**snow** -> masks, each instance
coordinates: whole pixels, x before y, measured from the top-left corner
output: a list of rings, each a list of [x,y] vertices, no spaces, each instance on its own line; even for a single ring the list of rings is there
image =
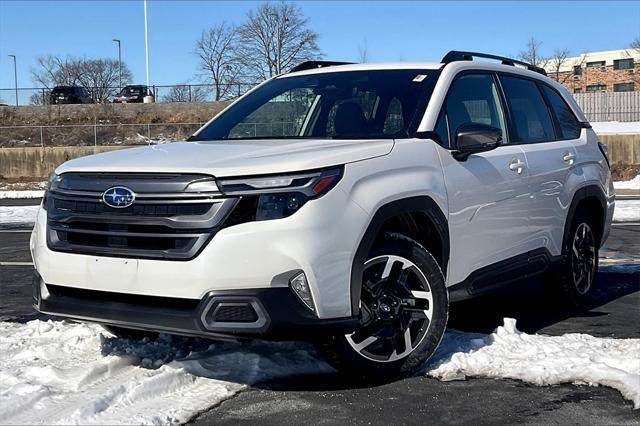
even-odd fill
[[[612,121],[608,122],[592,122],[590,123],[592,127],[596,134],[600,135],[617,134],[640,134],[640,122],[625,122]]]
[[[135,341],[115,338],[97,325],[35,320],[24,324],[0,321],[0,424],[164,424],[184,422],[198,413],[229,398],[249,385],[290,375],[328,372],[332,369],[313,355],[313,351],[303,344],[285,343],[265,343],[247,344],[215,342],[162,335],[156,340]]]
[[[23,199],[38,198],[42,198],[44,194],[45,190],[0,190],[0,199]]]
[[[559,336],[531,335],[517,331],[515,319],[504,318],[504,326],[498,328],[490,335],[485,335],[452,331],[447,333],[434,356],[435,364],[433,368],[427,371],[427,375],[443,380],[463,380],[468,377],[499,378],[507,378],[520,380],[540,386],[567,383],[608,386],[619,390],[624,397],[632,401],[635,409],[640,408],[640,339],[622,339],[598,338],[584,334],[567,334]]]
[[[38,210],[41,206],[0,206],[0,224],[30,223],[35,223],[36,218]]]
[[[216,342],[162,335],[155,340],[138,341],[115,338],[96,324],[35,320],[25,324],[0,321],[0,424],[164,424],[185,422],[197,414],[233,396],[248,386],[296,375],[326,374],[334,371],[317,356],[309,345],[301,343],[249,343]],[[504,319],[504,325],[489,335],[448,331],[431,361],[423,367],[423,373],[441,380],[462,380],[468,377],[511,378],[542,386],[563,383],[609,386],[618,390],[639,409],[640,401],[640,339],[597,338],[582,334],[568,334],[561,336],[527,335],[516,330],[514,319]]]
[[[640,200],[623,200],[617,199],[615,205],[613,220],[615,222],[636,222],[640,221]]]
[[[636,177],[630,180],[626,181],[614,181],[614,189],[617,190],[640,190],[640,175],[637,175]]]

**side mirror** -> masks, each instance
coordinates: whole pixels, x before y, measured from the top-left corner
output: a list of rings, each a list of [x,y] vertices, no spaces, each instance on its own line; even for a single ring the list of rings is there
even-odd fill
[[[477,123],[464,123],[456,129],[456,142],[457,150],[453,152],[453,157],[460,161],[465,161],[471,154],[488,151],[498,147],[502,140],[502,130],[488,125]]]

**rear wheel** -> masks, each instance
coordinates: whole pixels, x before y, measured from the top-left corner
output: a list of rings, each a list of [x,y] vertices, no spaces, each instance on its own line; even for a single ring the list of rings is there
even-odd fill
[[[594,221],[585,211],[578,211],[572,222],[568,237],[564,244],[563,250],[562,263],[558,271],[554,274],[546,275],[546,286],[556,291],[562,299],[574,305],[582,304],[587,301],[595,287],[599,261],[598,252],[598,242],[597,235],[594,230]]]
[[[427,250],[415,241],[398,234],[386,234],[382,242],[373,250],[364,264],[360,311],[360,325],[352,334],[331,337],[318,345],[319,350],[333,366],[343,372],[374,380],[385,380],[410,373],[435,351],[445,331],[448,314],[448,298],[443,275],[436,261]]]

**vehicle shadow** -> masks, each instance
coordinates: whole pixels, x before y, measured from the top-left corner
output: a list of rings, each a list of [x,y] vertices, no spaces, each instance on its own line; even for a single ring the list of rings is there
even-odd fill
[[[519,330],[528,333],[535,333],[559,323],[572,319],[622,316],[629,318],[634,312],[622,312],[604,306],[629,295],[640,292],[640,268],[633,272],[619,272],[604,267],[598,274],[595,291],[583,306],[573,306],[545,290],[540,279],[534,279],[518,283],[486,296],[462,302],[451,304],[450,311],[449,328],[467,332],[490,333],[503,323],[503,318],[515,318]],[[571,331],[571,326],[567,323],[567,327],[558,329]],[[605,323],[616,318],[601,318]],[[589,332],[581,328],[573,332]],[[611,334],[603,330],[605,335]],[[635,315],[639,315],[636,310]]]

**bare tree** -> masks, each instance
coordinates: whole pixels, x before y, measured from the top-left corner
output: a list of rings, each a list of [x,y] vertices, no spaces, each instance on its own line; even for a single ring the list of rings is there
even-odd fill
[[[361,63],[367,63],[369,59],[368,45],[367,40],[368,39],[364,38],[363,45],[359,45],[358,48],[358,62]]]
[[[197,85],[189,85],[186,84],[182,85],[173,86],[170,90],[168,94],[163,97],[163,102],[205,102],[207,98],[207,91],[205,87]]]
[[[553,54],[548,60],[548,66],[554,74],[556,81],[563,83],[566,82],[571,74],[567,74],[564,78],[560,79],[560,74],[561,70],[564,66],[568,59],[570,52],[568,49],[556,49]]]
[[[318,34],[307,27],[308,21],[297,4],[285,2],[275,4],[265,3],[258,6],[256,10],[250,10],[247,14],[247,22],[240,27],[241,54],[242,64],[247,72],[255,79],[264,80],[286,71],[303,61],[318,59],[322,56],[317,44]]]
[[[32,79],[36,84],[46,88],[63,85],[70,86],[83,86],[89,91],[95,102],[103,102],[115,93],[119,80],[119,63],[116,59],[104,58],[93,59],[79,58],[61,58],[53,56],[37,57],[36,68],[31,69]],[[131,73],[126,64],[122,63],[122,81],[126,83],[130,81],[132,77]]]
[[[234,26],[227,24],[223,22],[203,32],[201,36],[196,43],[196,53],[200,60],[199,68],[203,73],[206,80],[212,82],[215,88],[214,99],[217,101],[226,98],[231,91],[233,84],[237,82],[241,65],[238,56],[238,46],[239,42],[238,29]]]
[[[518,58],[523,61],[539,67],[543,67],[547,64],[548,60],[543,57],[540,53],[540,49],[542,42],[538,40],[531,36],[528,41],[525,49],[520,51],[518,55]]]
[[[630,47],[630,48],[634,50],[636,54],[640,54],[640,35],[639,35],[631,42]]]

